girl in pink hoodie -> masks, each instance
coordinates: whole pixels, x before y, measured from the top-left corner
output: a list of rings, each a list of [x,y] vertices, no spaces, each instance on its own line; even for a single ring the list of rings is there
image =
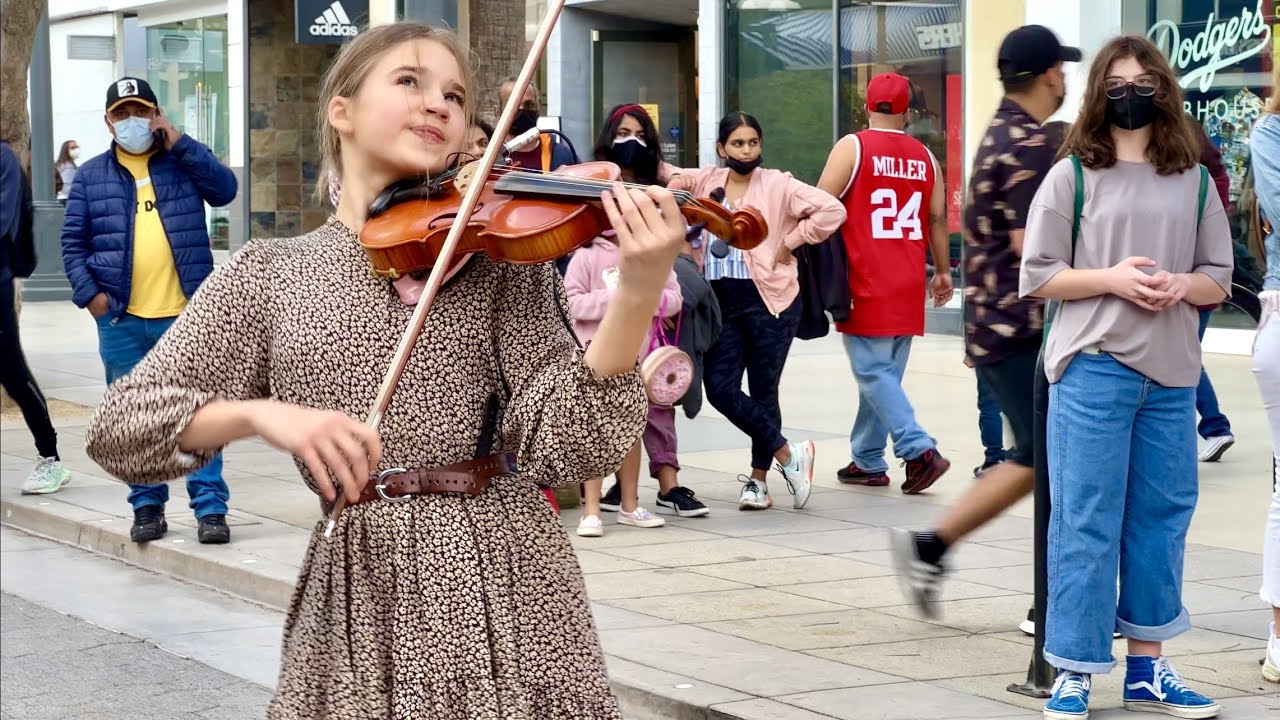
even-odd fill
[[[570,313],[578,339],[586,346],[593,338],[617,287],[619,249],[610,231],[607,237],[598,237],[574,253],[566,271],[564,281]],[[637,442],[625,458],[618,474],[620,490],[619,524],[648,528],[662,526],[666,522],[638,505],[638,487],[640,468],[640,442]],[[604,535],[600,515],[603,478],[586,481],[584,485],[584,509],[577,533],[584,537],[598,537]],[[671,271],[654,314],[656,318],[677,316],[681,310],[682,298],[676,275]],[[643,360],[653,348],[653,323],[640,348],[636,348],[638,360]],[[670,431],[665,434],[671,441],[669,452],[670,462],[674,464],[674,412],[670,412]],[[651,405],[648,423],[655,423],[655,408]]]

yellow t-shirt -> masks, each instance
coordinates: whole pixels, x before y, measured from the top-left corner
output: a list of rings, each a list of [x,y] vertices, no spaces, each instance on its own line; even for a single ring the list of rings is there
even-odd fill
[[[135,156],[117,148],[116,158],[135,178],[137,207],[134,221],[132,263],[132,287],[127,312],[142,318],[164,318],[178,316],[188,303],[180,284],[173,252],[156,206],[156,194],[149,175],[148,161],[152,153]]]

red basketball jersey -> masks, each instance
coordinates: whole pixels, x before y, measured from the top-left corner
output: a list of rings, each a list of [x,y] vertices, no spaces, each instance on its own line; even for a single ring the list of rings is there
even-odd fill
[[[929,150],[917,140],[901,132],[871,129],[857,133],[861,154],[850,185],[842,200],[848,213],[841,232],[847,248],[852,305],[849,319],[836,325],[841,333],[868,336],[922,335],[924,331],[926,280],[926,250],[930,235],[930,207],[938,166]]]

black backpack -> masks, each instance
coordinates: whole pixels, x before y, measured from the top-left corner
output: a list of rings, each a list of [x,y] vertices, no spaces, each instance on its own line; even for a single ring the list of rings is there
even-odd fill
[[[33,197],[30,177],[18,166],[21,179],[21,198],[18,221],[13,235],[2,239],[7,245],[11,271],[15,277],[22,278],[30,277],[36,269],[37,259],[35,250],[33,224]],[[6,147],[14,162],[18,162],[16,154],[10,148]]]

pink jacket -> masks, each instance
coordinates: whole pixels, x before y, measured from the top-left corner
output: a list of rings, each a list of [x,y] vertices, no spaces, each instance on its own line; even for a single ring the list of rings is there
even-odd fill
[[[746,260],[753,280],[766,306],[775,316],[787,309],[800,293],[796,263],[781,265],[776,263],[779,246],[784,244],[793,250],[804,244],[814,244],[824,241],[840,228],[846,217],[846,210],[838,199],[819,189],[793,178],[791,174],[774,169],[760,168],[752,172],[747,190],[740,202],[740,207],[753,207],[760,211],[767,222],[769,234],[764,243],[746,253]],[[713,189],[726,186],[729,168],[708,166],[697,169],[671,169],[671,175],[678,174],[693,181],[693,194],[699,197],[709,197]],[[694,254],[702,264],[702,249]]]
[[[598,236],[590,244],[579,249],[572,255],[564,279],[570,315],[574,322],[574,329],[580,341],[585,345],[594,337],[616,286],[619,249],[614,242]],[[676,274],[672,270],[663,289],[658,307],[653,309],[656,317],[660,308],[665,318],[679,315],[682,305],[682,297]],[[652,338],[652,323],[637,354],[641,360],[648,355]]]

